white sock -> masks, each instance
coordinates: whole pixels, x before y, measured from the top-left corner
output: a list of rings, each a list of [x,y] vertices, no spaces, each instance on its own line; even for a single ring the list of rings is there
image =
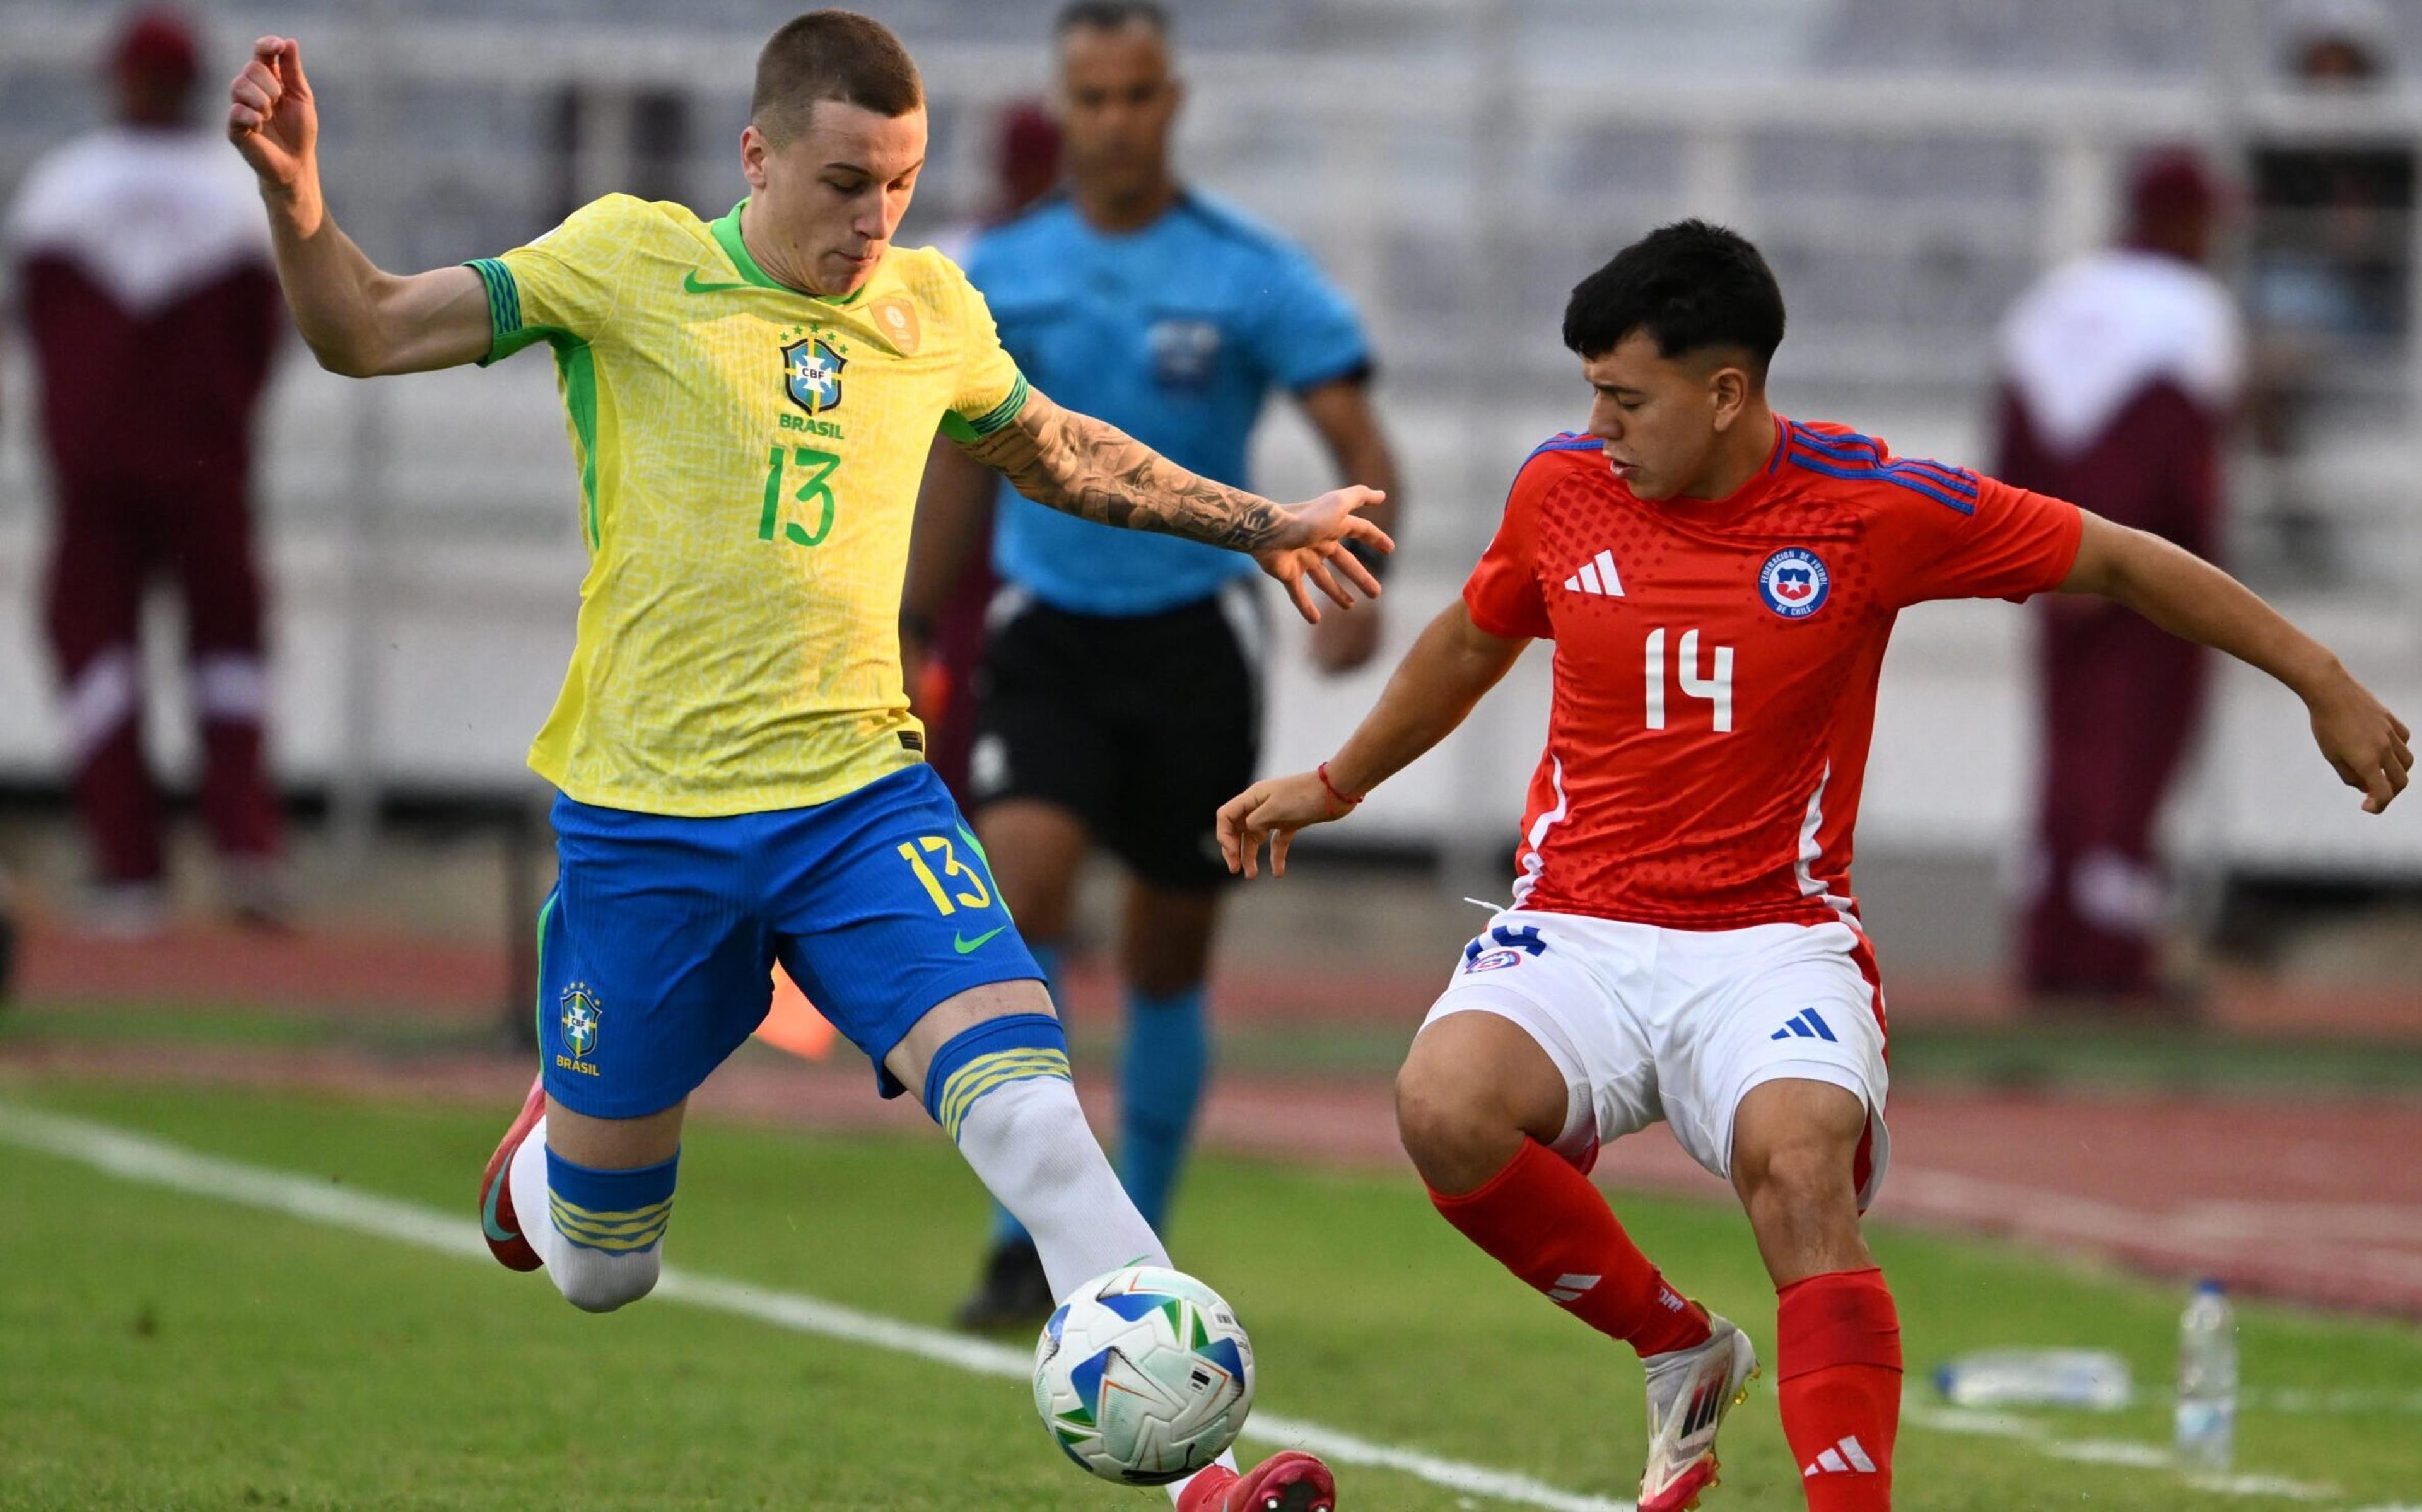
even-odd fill
[[[552,1272],[566,1243],[552,1222],[546,1155],[546,1119],[543,1115],[514,1153],[508,1169],[508,1192],[523,1238]]]
[[[1054,1297],[1062,1298],[1093,1277],[1132,1264],[1169,1265],[1167,1253],[1123,1187],[1087,1123],[1072,1083],[1062,1076],[1035,1076],[996,1086],[977,1099],[958,1125],[957,1142],[963,1156],[996,1198],[1024,1225],[1035,1243]]]
[[[661,1273],[661,1244],[630,1253],[611,1254],[572,1243],[556,1225],[553,1217],[545,1140],[545,1120],[543,1116],[514,1153],[508,1171],[509,1192],[523,1236],[542,1260],[549,1277],[568,1302],[588,1312],[609,1312],[648,1294]]]

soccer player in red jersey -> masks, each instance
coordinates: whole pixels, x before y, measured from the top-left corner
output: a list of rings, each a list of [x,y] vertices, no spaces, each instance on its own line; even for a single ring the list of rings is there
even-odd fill
[[[1784,1426],[1815,1512],[1887,1508],[1902,1369],[1895,1306],[1859,1228],[1885,1169],[1886,1029],[1878,972],[1849,886],[1851,844],[1881,659],[1897,611],[1928,599],[2097,594],[2271,673],[2304,699],[2320,751],[2376,814],[2408,783],[2410,731],[2331,655],[2220,569],[2159,538],[1954,466],[1895,457],[1872,437],[1774,414],[1763,381],[1785,323],[1780,289],[1757,250],[1732,231],[1688,221],[1652,233],[1577,286],[1563,328],[1594,392],[1588,431],[1549,439],[1519,468],[1496,537],[1456,600],[1429,624],[1356,733],[1317,771],[1259,782],[1221,807],[1218,830],[1230,865],[1252,875],[1265,838],[1277,873],[1298,829],[1339,818],[1454,729],[1534,638],[1554,641],[1554,694],[1547,745],[1530,788],[1513,903],[1470,943],[1396,1081],[1401,1138],[1443,1217],[1528,1284],[1644,1357],[1650,1411],[1642,1512],[1686,1508],[1716,1479],[1715,1431],[1757,1366],[1740,1331],[1668,1286],[1585,1177],[1600,1144],[1663,1118],[1689,1153],[1737,1189],[1779,1295],[1777,1375]]]

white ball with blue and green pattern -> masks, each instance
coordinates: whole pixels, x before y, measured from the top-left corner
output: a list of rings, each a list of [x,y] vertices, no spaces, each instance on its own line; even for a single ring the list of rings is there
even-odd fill
[[[1052,1314],[1038,1343],[1033,1382],[1036,1410],[1068,1458],[1097,1476],[1122,1484],[1160,1486],[1208,1467],[1235,1440],[1250,1409],[1254,1388],[1252,1347],[1231,1307],[1202,1281],[1172,1269],[1138,1265],[1107,1273],[1077,1287]]]

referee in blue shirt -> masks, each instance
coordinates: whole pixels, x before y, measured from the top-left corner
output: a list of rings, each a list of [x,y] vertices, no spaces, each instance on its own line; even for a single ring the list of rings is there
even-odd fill
[[[1174,538],[1108,529],[1027,501],[948,447],[938,447],[925,481],[904,603],[904,641],[912,663],[991,515],[993,562],[1002,585],[989,616],[967,798],[1005,900],[1046,972],[1055,966],[1079,867],[1096,844],[1117,855],[1130,875],[1119,958],[1127,1006],[1118,1161],[1124,1181],[1146,1220],[1162,1229],[1208,1071],[1205,967],[1226,871],[1213,832],[1216,808],[1257,775],[1264,622],[1247,558]],[[1351,304],[1298,247],[1173,179],[1168,148],[1183,88],[1172,70],[1168,16],[1152,0],[1074,0],[1057,20],[1057,108],[1064,136],[1065,190],[978,240],[966,270],[990,304],[1004,344],[1031,382],[1062,404],[1104,417],[1190,470],[1245,487],[1250,435],[1272,390],[1291,394],[1329,447],[1341,477],[1398,494],[1394,464],[1367,399],[1372,354]],[[958,1315],[969,1329],[1031,1327],[1055,1305],[1031,1244],[1002,1213],[981,1286]],[[1328,614],[1314,630],[1314,658],[1329,672],[1359,666],[1376,649],[1378,608]]]

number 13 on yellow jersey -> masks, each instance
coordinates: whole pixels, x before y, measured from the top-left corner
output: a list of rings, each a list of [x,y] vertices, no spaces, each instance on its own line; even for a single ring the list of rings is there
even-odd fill
[[[826,538],[833,525],[837,505],[830,479],[841,460],[836,454],[803,446],[787,448],[778,444],[770,448],[759,532],[760,540],[773,541],[779,522],[782,537],[796,546],[812,548]],[[797,520],[781,520],[786,469],[797,483],[790,496],[815,523],[811,530]]]

